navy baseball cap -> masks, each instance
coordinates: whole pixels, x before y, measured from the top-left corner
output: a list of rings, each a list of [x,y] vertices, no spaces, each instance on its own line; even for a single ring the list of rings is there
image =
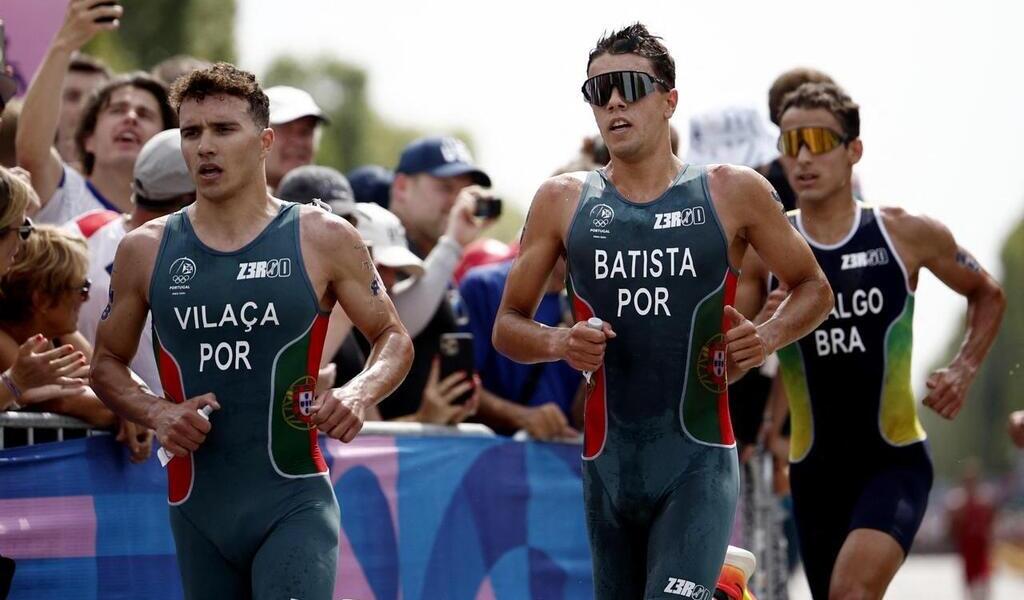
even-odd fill
[[[365,165],[352,170],[346,176],[352,188],[356,202],[370,202],[375,203],[385,208],[389,208],[390,198],[390,188],[394,179],[394,174],[389,170],[383,167],[375,165]]]
[[[487,174],[474,165],[469,150],[462,141],[452,137],[429,137],[412,141],[402,152],[396,172],[411,175],[424,173],[437,177],[450,177],[468,174],[472,176],[474,183],[486,187],[491,187],[491,180]]]

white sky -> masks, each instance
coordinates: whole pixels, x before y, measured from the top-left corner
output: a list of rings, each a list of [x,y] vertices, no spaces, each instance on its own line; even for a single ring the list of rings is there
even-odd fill
[[[664,39],[676,59],[680,107],[672,121],[686,139],[689,115],[725,105],[752,105],[765,112],[767,89],[777,73],[799,65],[818,67],[833,76],[860,105],[865,156],[857,170],[870,203],[898,205],[939,218],[986,267],[1001,276],[997,254],[1010,228],[1024,216],[1024,152],[1020,151],[1024,134],[1024,4],[994,0],[911,2],[773,0],[769,2],[695,1],[486,2],[459,0],[423,2],[312,0],[239,0],[236,37],[242,66],[261,75],[273,58],[286,52],[303,58],[328,53],[368,69],[370,102],[385,118],[427,130],[464,128],[474,135],[478,163],[489,172],[500,195],[525,206],[542,179],[572,156],[584,136],[596,131],[591,113],[579,94],[589,50],[601,33],[639,19]],[[921,280],[916,307],[915,384],[921,390],[925,373],[962,317],[966,303],[926,273]]]

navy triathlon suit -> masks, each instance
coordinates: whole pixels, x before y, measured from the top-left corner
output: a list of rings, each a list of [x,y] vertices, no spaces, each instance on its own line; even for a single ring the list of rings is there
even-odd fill
[[[737,459],[728,410],[724,306],[733,302],[737,274],[729,266],[725,238],[710,198],[705,168],[686,166],[663,195],[648,203],[635,203],[623,198],[601,171],[588,173],[567,239],[568,289],[577,321],[596,316],[609,323],[618,335],[607,344],[603,366],[595,374],[586,399],[583,479],[585,510],[593,559],[595,599],[660,598],[710,600],[723,562],[734,517],[739,483]]]
[[[833,245],[818,244],[804,230],[799,211],[790,212],[790,220],[805,237],[834,292],[835,306],[827,319],[805,338],[779,351],[783,380],[789,399],[792,420],[791,453],[791,485],[801,553],[813,597],[827,599],[833,567],[848,533],[859,528],[877,530],[892,536],[907,553],[924,515],[933,474],[925,433],[919,421],[911,385],[912,322],[915,300],[904,265],[893,247],[877,209],[858,203],[854,224],[845,240]]]
[[[176,457],[168,464],[170,519],[186,599],[230,600],[235,598],[329,600],[333,592],[338,549],[339,509],[309,415],[329,315],[321,310],[304,266],[299,241],[299,205],[287,204],[255,240],[235,252],[220,252],[207,247],[197,238],[184,208],[168,218],[152,277],[150,291],[154,348],[165,393],[174,403],[212,391],[222,408],[210,414],[211,431],[197,451],[185,457]]]

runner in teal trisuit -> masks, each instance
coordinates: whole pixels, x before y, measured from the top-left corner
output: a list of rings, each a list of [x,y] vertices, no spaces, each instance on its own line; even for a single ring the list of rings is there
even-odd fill
[[[710,600],[721,569],[734,514],[738,484],[736,454],[728,413],[727,380],[761,363],[770,352],[806,334],[824,318],[832,305],[828,286],[807,245],[786,221],[768,183],[751,169],[726,166],[697,167],[683,164],[671,153],[669,120],[678,102],[674,63],[660,40],[638,23],[603,38],[591,53],[583,91],[612,158],[604,170],[553,177],[542,185],[533,202],[517,261],[510,274],[494,332],[496,347],[513,359],[528,363],[564,359],[580,370],[593,372],[585,413],[584,493],[593,560],[596,599],[683,598]],[[739,264],[747,245],[757,248],[795,292],[773,318],[756,328],[731,307]],[[571,328],[551,328],[531,319],[552,268],[560,254],[568,260],[567,282],[578,323]],[[586,327],[591,316],[605,321],[600,331]]]
[[[267,99],[251,74],[222,63],[179,79],[173,94],[181,122],[182,150],[198,188],[196,204],[134,230],[121,243],[114,263],[109,306],[98,331],[93,380],[101,396],[117,413],[155,430],[161,446],[175,456],[168,464],[170,517],[186,599],[274,598],[329,599],[333,592],[339,528],[338,508],[317,441],[318,430],[348,443],[361,429],[365,410],[391,392],[403,378],[411,361],[412,345],[381,284],[361,237],[347,222],[320,209],[282,202],[268,195],[263,164],[274,138],[267,124]],[[314,394],[328,313],[336,301],[374,345],[366,369],[343,387]],[[131,379],[127,365],[133,356],[148,311],[153,313],[154,345],[168,403]],[[209,407],[214,410],[207,423],[197,410]]]

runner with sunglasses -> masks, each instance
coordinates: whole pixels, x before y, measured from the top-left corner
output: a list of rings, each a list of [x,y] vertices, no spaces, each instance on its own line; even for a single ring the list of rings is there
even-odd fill
[[[602,38],[590,54],[583,96],[590,104],[612,161],[602,170],[556,176],[540,186],[528,217],[518,258],[511,271],[495,326],[495,347],[510,358],[525,363],[565,360],[576,369],[592,372],[586,405],[583,465],[585,507],[592,551],[595,597],[600,600],[631,598],[711,598],[721,569],[734,516],[738,486],[738,465],[728,412],[727,381],[760,364],[774,349],[806,334],[824,318],[832,304],[827,284],[807,245],[786,222],[769,184],[751,169],[727,166],[698,167],[681,163],[671,152],[669,120],[678,104],[673,60],[660,40],[638,23]],[[757,247],[795,293],[774,318],[757,329],[732,308],[738,265],[748,244]],[[558,256],[567,257],[567,283],[577,323],[571,327],[544,327],[532,318]],[[586,326],[591,317],[604,321],[599,330]]]
[[[964,343],[950,365],[933,373],[927,380],[928,394],[923,403],[948,420],[955,417],[962,406],[969,385],[995,337],[1005,303],[1001,288],[956,241],[945,226],[931,218],[909,214],[898,208],[869,206],[855,201],[851,187],[852,169],[864,152],[859,135],[859,107],[836,84],[808,82],[785,97],[780,109],[780,158],[801,209],[790,213],[790,221],[809,243],[835,294],[835,309],[812,334],[779,351],[782,381],[792,417],[790,478],[801,553],[813,598],[880,598],[906,556],[923,517],[933,476],[925,433],[918,419],[911,381],[912,323],[918,274],[923,267],[968,300],[968,320]],[[752,253],[748,253],[740,295],[745,305],[748,293],[764,296],[766,270]]]

